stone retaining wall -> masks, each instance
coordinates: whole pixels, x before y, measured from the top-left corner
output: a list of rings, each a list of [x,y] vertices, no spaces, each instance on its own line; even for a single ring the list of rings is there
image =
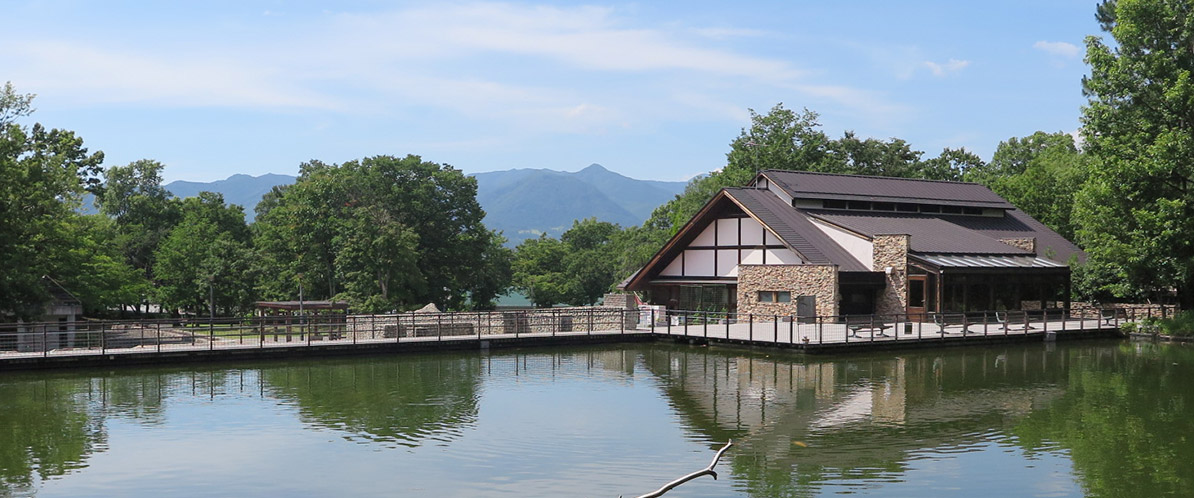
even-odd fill
[[[346,328],[350,337],[354,335],[357,339],[411,337],[438,337],[538,333],[573,332],[596,330],[618,330],[622,328],[632,328],[637,319],[637,313],[606,306],[596,307],[575,307],[508,311],[441,313],[407,313],[395,315],[348,315]]]

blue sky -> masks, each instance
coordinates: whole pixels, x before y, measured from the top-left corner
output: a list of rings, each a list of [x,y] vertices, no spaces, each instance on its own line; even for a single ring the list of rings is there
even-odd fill
[[[723,166],[729,143],[749,121],[747,108],[764,112],[777,103],[819,112],[824,131],[835,137],[847,130],[875,138],[902,138],[931,158],[945,147],[965,147],[988,159],[1000,141],[1041,130],[1075,132],[1080,122],[1083,37],[1098,33],[1093,1],[923,2],[854,1],[581,3],[209,1],[201,2],[0,1],[6,20],[0,35],[0,81],[11,81],[19,92],[37,94],[35,121],[78,132],[90,148],[105,151],[109,166],[149,157],[166,163],[166,180],[218,180],[233,174],[296,173],[300,163],[314,158],[333,163],[380,154],[416,154],[470,173],[528,167],[575,171],[595,162],[630,177],[680,181]]]

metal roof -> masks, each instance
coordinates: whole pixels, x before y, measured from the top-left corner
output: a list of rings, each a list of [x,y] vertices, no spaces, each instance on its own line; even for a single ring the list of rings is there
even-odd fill
[[[838,265],[840,271],[871,271],[870,264],[858,261],[852,255],[817,228],[803,212],[790,206],[773,193],[767,190],[748,188],[727,188],[723,190],[786,244],[805,258],[809,263]]]
[[[1054,262],[1047,259],[1030,255],[1026,256],[959,255],[935,254],[919,254],[915,257],[935,266],[943,268],[1066,268],[1067,265]]]
[[[972,183],[932,180],[837,174],[782,170],[766,170],[760,173],[794,198],[879,201],[1008,209],[1015,207],[983,185]]]
[[[815,217],[868,237],[879,235],[902,234],[910,235],[910,250],[914,252],[968,254],[1002,254],[1019,255],[1030,254],[1028,251],[1003,243],[987,234],[968,229],[953,222],[952,217],[948,219],[931,215],[813,210],[807,210]],[[1014,236],[1017,237],[1033,236],[1031,234]]]
[[[941,216],[950,222],[993,238],[1019,238],[1036,237],[1036,253],[1047,257],[1056,262],[1068,262],[1072,256],[1076,256],[1080,262],[1085,260],[1085,253],[1071,242],[1019,209],[1013,209],[1006,212],[1004,217],[998,218],[974,216]]]

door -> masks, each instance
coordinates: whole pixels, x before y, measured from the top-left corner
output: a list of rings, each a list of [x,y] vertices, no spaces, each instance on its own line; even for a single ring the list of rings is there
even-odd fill
[[[907,302],[906,312],[909,316],[907,320],[919,322],[926,320],[926,293],[927,287],[925,275],[908,275]]]

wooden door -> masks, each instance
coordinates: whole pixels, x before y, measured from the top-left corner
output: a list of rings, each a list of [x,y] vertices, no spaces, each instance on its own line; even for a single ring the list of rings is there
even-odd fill
[[[907,305],[906,312],[909,316],[908,320],[911,321],[921,322],[926,320],[927,279],[925,275],[908,275],[907,300]]]

